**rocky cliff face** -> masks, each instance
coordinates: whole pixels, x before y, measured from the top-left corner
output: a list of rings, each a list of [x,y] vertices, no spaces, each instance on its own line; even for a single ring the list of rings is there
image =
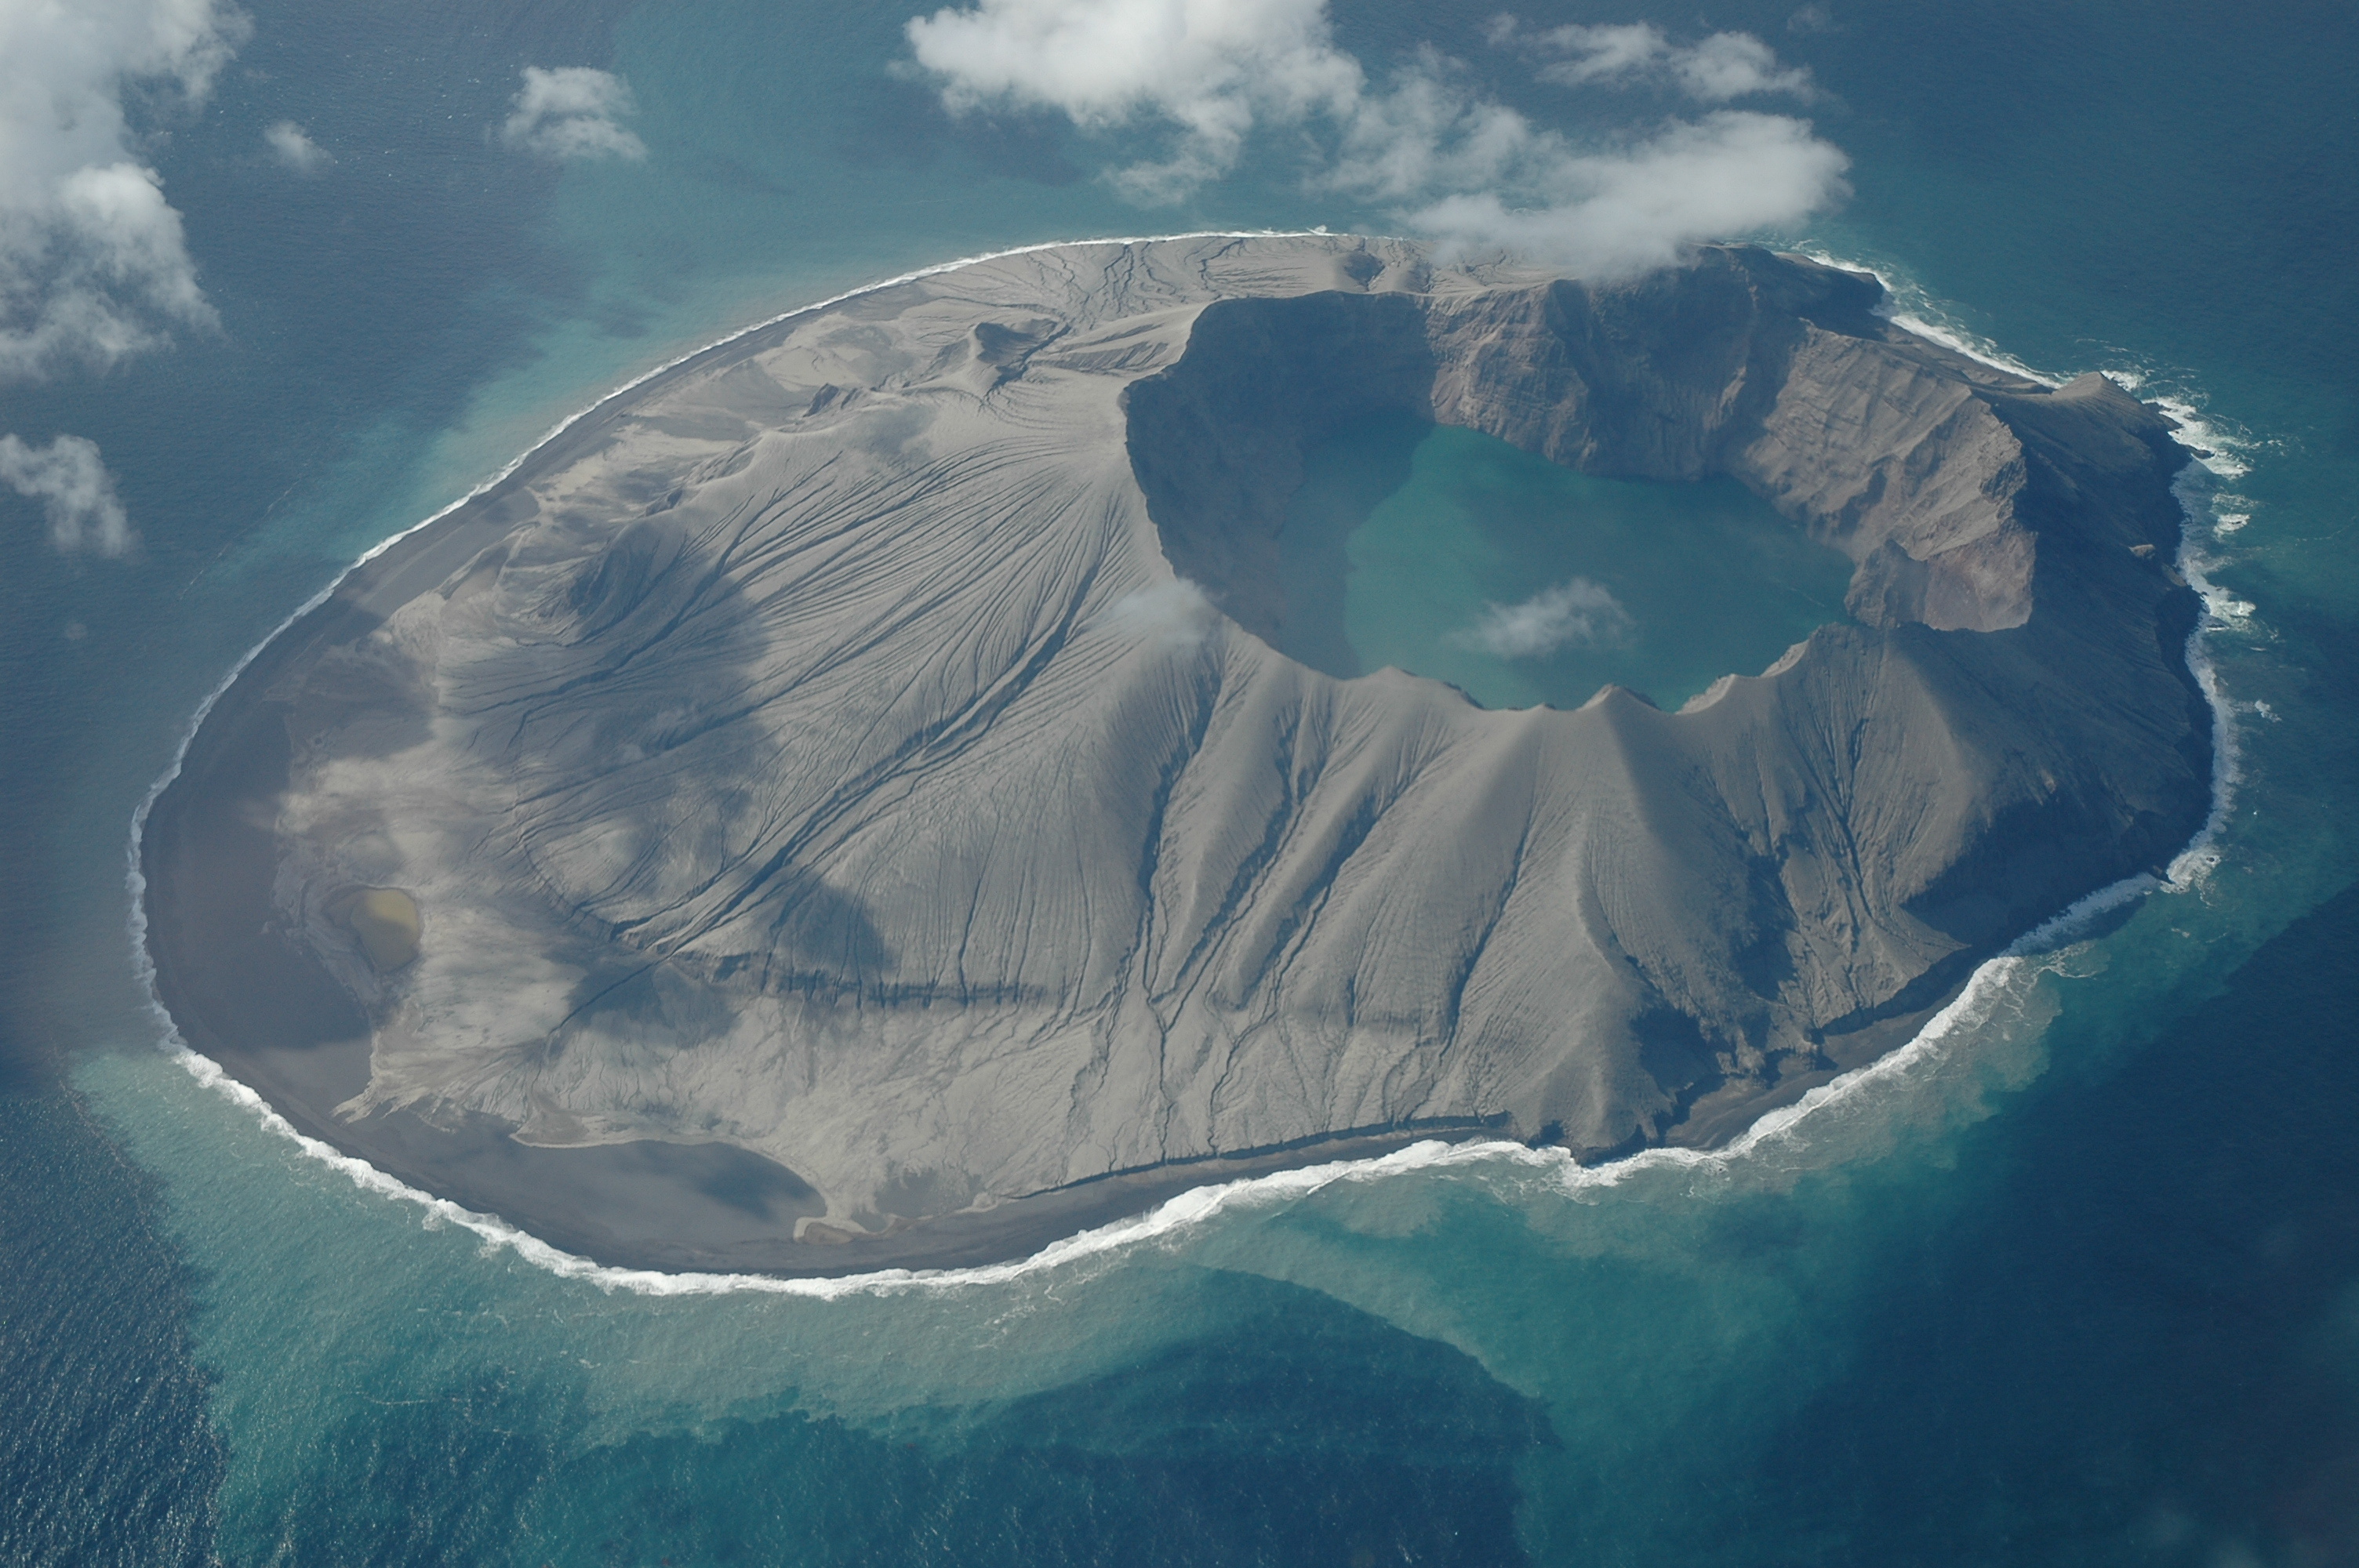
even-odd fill
[[[1282,640],[1277,528],[1307,449],[1352,419],[1395,409],[1484,431],[1588,472],[1665,481],[1732,474],[1858,564],[1847,605],[1862,625],[1826,629],[1759,679],[1736,679],[1675,717],[1612,692],[1559,725],[1619,764],[1608,781],[1558,762],[1556,785],[1619,798],[1606,844],[1518,838],[1558,859],[1546,885],[1589,894],[1517,910],[1506,929],[1462,906],[1462,926],[1551,953],[1587,950],[1607,960],[1564,987],[1614,997],[1612,1033],[1662,1093],[1633,1124],[1597,1123],[1563,1098],[1518,1104],[1519,1126],[1557,1124],[1597,1143],[1682,1134],[1699,1097],[1742,1104],[1785,1076],[1864,1058],[1969,962],[2086,891],[2168,855],[2201,817],[2207,777],[2206,719],[2180,655],[2193,605],[2167,570],[2181,519],[2169,480],[2184,460],[2159,416],[2095,374],[2054,390],[1975,363],[1889,326],[1874,280],[1753,250],[1716,250],[1681,270],[1604,291],[1566,280],[1410,293],[1223,299],[1203,309],[1181,361],[1129,391],[1133,462],[1170,560],[1247,630]]]
[[[254,697],[284,715],[293,756],[274,830],[276,914],[371,1020],[368,1085],[339,1114],[495,1117],[540,1147],[648,1139],[733,1143],[788,1166],[824,1199],[823,1235],[923,1218],[1140,1166],[1402,1124],[1479,1120],[1592,1152],[1728,1135],[1761,1108],[1891,1045],[1984,955],[2082,893],[2167,857],[2205,813],[2208,719],[2181,658],[2192,598],[2168,571],[2180,529],[2168,423],[2099,377],[2051,390],[1964,360],[1883,321],[1872,280],[1754,250],[1708,250],[1691,265],[1613,289],[1538,276],[1438,272],[1408,247],[1325,237],[1076,247],[999,260],[852,300],[715,351],[625,400],[466,514],[347,585],[348,620],[275,664]],[[1493,712],[1394,670],[1340,683],[1282,659],[1275,531],[1309,447],[1347,421],[1389,409],[1477,428],[1593,473],[1664,480],[1731,473],[1857,563],[1845,623],[1669,714],[1611,687],[1578,711]],[[359,887],[400,889],[419,913],[418,957],[383,974],[336,914]]]

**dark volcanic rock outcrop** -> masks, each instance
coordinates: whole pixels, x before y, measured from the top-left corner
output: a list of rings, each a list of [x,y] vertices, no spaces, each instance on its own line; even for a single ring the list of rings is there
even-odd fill
[[[545,1230],[605,1256],[813,1270],[1002,1252],[1226,1166],[1224,1157],[1318,1158],[1334,1136],[1484,1127],[1597,1152],[1725,1136],[1770,1105],[1901,1040],[1979,958],[2080,895],[2169,856],[2206,811],[2208,715],[2182,659],[2193,597],[2169,571],[2180,525],[2168,422],[2098,376],[2049,390],[1895,329],[1870,279],[1754,250],[1720,250],[1633,285],[1434,270],[1408,246],[1318,238],[1071,247],[1006,258],[862,297],[724,345],[603,407],[490,493],[367,566],[255,664],[207,723],[150,830],[152,945],[182,1028],[332,1140],[532,1224],[536,1177],[497,1175],[500,1160],[665,1158],[762,1158],[742,1220],[550,1221]],[[1348,422],[1389,410],[1474,427],[1592,473],[1671,481],[1732,474],[1854,562],[1854,617],[1670,715],[1612,687],[1578,711],[1493,712],[1397,671],[1338,683],[1271,652],[1286,617],[1276,533],[1308,448]],[[304,1044],[258,1054],[205,943],[234,926],[235,944],[335,999]],[[416,957],[381,972],[347,916],[364,895],[417,925]],[[190,887],[261,855],[271,868],[226,914]],[[259,734],[285,768],[240,764]]]

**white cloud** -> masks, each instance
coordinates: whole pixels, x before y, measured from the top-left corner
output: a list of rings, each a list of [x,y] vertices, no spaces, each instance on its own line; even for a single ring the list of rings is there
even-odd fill
[[[1593,646],[1623,642],[1635,627],[1631,617],[1607,589],[1590,579],[1575,578],[1513,606],[1489,603],[1475,625],[1452,635],[1453,643],[1507,660],[1539,657],[1571,645]]]
[[[300,125],[290,120],[282,120],[272,124],[264,133],[266,142],[276,157],[282,165],[297,173],[309,174],[319,172],[334,162],[333,157],[315,143]]]
[[[1776,93],[1808,99],[1814,94],[1807,68],[1780,68],[1773,49],[1752,34],[1716,32],[1691,45],[1675,45],[1653,24],[1561,27],[1536,33],[1523,33],[1511,17],[1493,23],[1487,34],[1495,44],[1517,44],[1540,54],[1557,57],[1538,72],[1543,79],[1567,84],[1667,82],[1701,102],[1718,103],[1744,96]]]
[[[1710,36],[1690,49],[1671,50],[1669,59],[1673,73],[1690,95],[1706,102],[1719,103],[1747,95],[1778,93],[1808,99],[1815,95],[1807,68],[1779,68],[1773,49],[1750,34],[1723,32]]]
[[[1463,65],[1429,49],[1394,77],[1383,91],[1362,96],[1344,124],[1334,157],[1317,181],[1323,186],[1386,200],[1413,200],[1444,190],[1481,188],[1519,177],[1536,163],[1560,156],[1562,140],[1533,126],[1521,114],[1473,92]]]
[[[1403,204],[1403,219],[1450,260],[1473,253],[1511,252],[1591,279],[1612,279],[1673,264],[1694,242],[1792,221],[1827,207],[1843,194],[1847,158],[1800,119],[1723,109],[1694,122],[1674,121],[1647,136],[1601,147],[1584,146],[1471,91],[1462,65],[1429,53],[1358,103],[1322,181],[1331,188]]]
[[[1115,171],[1114,181],[1144,200],[1174,200],[1234,166],[1256,128],[1308,132],[1321,158],[1312,187],[1393,204],[1400,221],[1438,243],[1446,255],[1505,249],[1597,280],[1627,276],[1675,262],[1694,243],[1797,221],[1841,200],[1847,159],[1799,118],[1723,110],[1622,139],[1581,144],[1479,92],[1465,65],[1427,48],[1378,83],[1333,44],[1322,0],[977,0],[907,24],[916,63],[940,81],[944,104],[957,114],[999,105],[1054,108],[1086,131],[1152,120],[1176,133],[1169,158]],[[1756,92],[1808,92],[1806,73],[1779,70],[1773,52],[1748,35],[1722,33],[1682,48],[1647,24],[1527,33],[1505,16],[1489,28],[1490,40],[1566,56],[1552,66],[1602,80],[1651,71],[1712,103]]]
[[[1145,200],[1169,200],[1231,168],[1256,123],[1289,124],[1319,113],[1346,113],[1363,90],[1359,62],[1332,47],[1323,0],[982,0],[973,10],[946,8],[908,23],[906,32],[919,65],[941,80],[944,103],[956,114],[995,105],[1055,108],[1084,129],[1103,129],[1149,116],[1176,125],[1180,135],[1169,159],[1121,171],[1118,181]]]
[[[1651,24],[1571,26],[1552,29],[1534,39],[1522,33],[1514,17],[1499,17],[1486,31],[1493,44],[1509,45],[1520,42],[1574,54],[1577,58],[1545,68],[1542,76],[1567,82],[1603,80],[1633,74],[1658,61],[1668,45],[1664,34]]]
[[[190,103],[202,98],[246,28],[242,16],[216,0],[0,0],[0,381],[35,377],[69,362],[107,363],[157,342],[171,325],[209,326],[214,321],[185,248],[179,215],[163,197],[160,177],[145,161],[123,105],[126,83],[165,86]]]
[[[1585,277],[1602,279],[1630,276],[1674,264],[1695,241],[1789,222],[1827,207],[1844,194],[1845,155],[1812,135],[1807,123],[1779,116],[1723,110],[1697,123],[1677,123],[1644,142],[1602,153],[1578,152],[1558,142],[1527,158],[1521,193],[1494,189],[1460,191],[1416,209],[1409,221],[1448,256],[1498,250],[1521,254]]]
[[[0,481],[43,505],[53,544],[68,552],[89,548],[105,557],[121,557],[130,550],[136,539],[96,444],[83,438],[60,434],[46,447],[29,447],[14,434],[0,436]]]
[[[619,123],[636,110],[627,82],[613,73],[587,67],[527,68],[522,70],[523,83],[501,134],[508,144],[560,159],[619,157],[634,160],[646,158],[647,149],[638,136]]]

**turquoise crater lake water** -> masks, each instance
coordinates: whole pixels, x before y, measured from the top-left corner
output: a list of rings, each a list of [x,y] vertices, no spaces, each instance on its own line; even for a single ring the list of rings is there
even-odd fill
[[[1325,673],[1347,678],[1389,665],[1455,685],[1485,708],[1578,707],[1611,682],[1673,709],[1727,674],[1757,675],[1818,626],[1840,620],[1852,563],[1729,478],[1680,484],[1607,479],[1580,473],[1475,431],[1389,415],[1353,425],[1307,454],[1305,481],[1290,503],[1278,537],[1288,608],[1280,651]]]

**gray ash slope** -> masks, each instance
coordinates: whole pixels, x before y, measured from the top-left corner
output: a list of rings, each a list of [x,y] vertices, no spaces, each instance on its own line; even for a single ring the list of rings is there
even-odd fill
[[[552,1236],[612,1259],[824,1271],[972,1256],[958,1240],[1034,1204],[1067,1229],[1095,1215],[1028,1195],[1250,1150],[1320,1158],[1328,1135],[1474,1124],[1596,1155],[1663,1141],[1704,1142],[1903,1039],[1980,958],[2081,895],[2169,856],[2207,811],[2209,716],[2182,656],[2195,599],[2169,571],[2181,524],[2169,422],[2095,375],[2052,390],[1962,358],[1883,320],[1873,280],[1749,248],[1706,249],[1688,266],[1607,287],[1503,269],[1439,269],[1407,244],[1318,236],[1081,245],[1005,257],[865,295],[737,340],[614,400],[481,499],[362,568],[232,688],[157,809],[147,846],[158,979],[184,1032],[273,1093],[232,972],[258,951],[341,1000],[347,1081],[280,1087],[321,1135],[528,1226],[549,1176],[486,1176],[483,1139],[557,1152],[722,1145],[776,1162],[795,1192],[724,1246],[685,1246],[655,1217]],[[1450,688],[1391,671],[1342,683],[1280,657],[1276,532],[1307,448],[1346,422],[1391,409],[1482,430],[1591,473],[1669,481],[1730,473],[1857,564],[1843,623],[1669,714],[1614,687],[1577,710],[1484,711]],[[244,795],[245,849],[201,849],[232,738],[261,726],[288,762]],[[403,889],[422,915],[416,959],[375,970],[348,917],[361,888]],[[248,871],[261,936],[226,949],[194,885],[242,854]],[[1108,1207],[1147,1201],[1136,1182],[1100,1183]]]

